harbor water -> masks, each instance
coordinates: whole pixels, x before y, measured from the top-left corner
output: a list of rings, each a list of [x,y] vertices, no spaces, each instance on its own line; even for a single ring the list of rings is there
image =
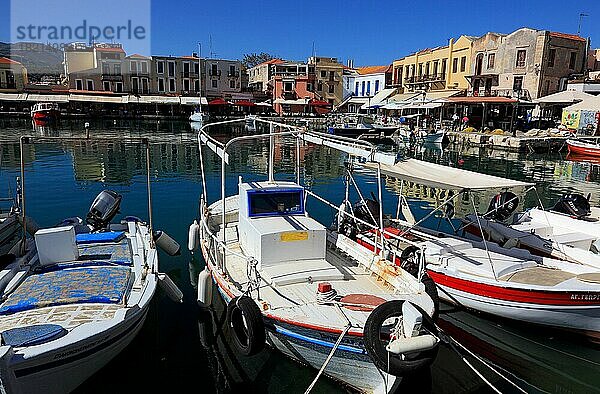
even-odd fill
[[[91,136],[108,137],[110,141],[41,142],[25,145],[24,154],[27,215],[33,217],[42,227],[53,226],[70,216],[85,216],[94,197],[103,189],[112,189],[124,195],[120,213],[148,219],[145,147],[127,141],[127,137],[146,137],[150,140],[152,195],[154,228],[165,231],[182,245],[181,255],[172,257],[160,251],[160,270],[167,273],[184,293],[184,304],[175,304],[161,291],[157,292],[145,325],[132,344],[106,366],[77,389],[77,393],[193,392],[216,393],[304,393],[318,372],[300,365],[269,349],[249,358],[234,354],[224,333],[224,307],[217,296],[214,314],[199,311],[196,302],[197,275],[204,265],[201,256],[187,251],[187,227],[198,215],[198,199],[202,191],[196,129],[188,122],[161,121],[67,120],[53,126],[32,125],[27,119],[0,119],[0,197],[10,196],[15,191],[15,179],[20,173],[19,137],[23,135],[62,137],[85,136],[85,121],[90,123],[88,131]],[[600,347],[572,334],[482,315],[443,305],[439,323],[443,330],[461,345],[441,345],[438,357],[430,369],[404,379],[398,392],[432,392],[437,393],[494,392],[466,362],[501,392],[520,392],[513,384],[528,393],[579,393],[600,392]],[[573,191],[591,195],[591,205],[600,206],[600,164],[571,160],[562,153],[544,156],[492,151],[481,148],[442,147],[435,146],[396,147],[400,154],[475,171],[536,183],[536,190],[529,191],[521,201],[521,208],[528,208],[539,202],[550,207],[562,194]],[[302,182],[318,194],[337,204],[342,201],[344,193],[344,155],[326,147],[303,146],[300,151]],[[268,145],[243,143],[232,147],[227,174],[227,193],[236,193],[239,175],[245,180],[263,179],[268,171]],[[275,153],[275,178],[293,180],[296,159],[294,143],[278,138]],[[437,192],[413,185],[405,190],[416,218],[424,217],[441,199]],[[209,203],[220,198],[220,158],[207,151],[204,155]],[[330,225],[335,217],[335,210],[309,198],[307,205],[310,214],[325,225]],[[383,204],[386,214],[395,214],[399,184],[387,179],[384,183]],[[350,389],[322,376],[312,393],[344,393]],[[355,176],[363,191],[377,193],[376,177],[357,168]],[[246,132],[243,123],[214,130],[223,139]],[[427,227],[451,230],[443,218],[433,216],[425,221]],[[477,196],[480,211],[485,210],[492,194]],[[469,213],[457,203],[456,217]],[[131,379],[133,375],[145,375],[147,379]],[[508,383],[490,368],[508,378]]]

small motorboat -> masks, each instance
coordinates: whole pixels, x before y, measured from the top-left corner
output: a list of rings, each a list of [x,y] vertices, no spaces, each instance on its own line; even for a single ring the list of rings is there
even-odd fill
[[[0,272],[0,377],[3,391],[7,393],[64,393],[72,391],[117,355],[133,340],[144,324],[152,298],[159,284],[173,300],[181,302],[182,293],[167,276],[159,272],[157,245],[170,254],[177,254],[179,246],[164,232],[152,230],[152,225],[130,215],[113,224],[113,220],[119,212],[122,196],[111,190],[103,190],[94,200],[85,218],[74,217],[66,219],[54,227],[36,229],[26,226],[30,236],[24,236],[21,245],[13,254],[5,256],[5,264]],[[23,200],[23,218],[26,204]]]
[[[571,139],[567,139],[566,142],[568,149],[569,154],[575,155],[596,156],[600,156],[600,145],[595,143],[591,143],[580,140]]]
[[[31,116],[33,120],[42,121],[47,121],[45,122],[52,121],[58,119],[60,112],[59,108],[57,103],[45,102],[39,102],[41,103],[36,103],[33,107],[31,111]]]
[[[398,234],[410,238],[425,250],[423,255],[413,248],[412,253],[398,250],[394,240],[388,241],[390,250],[388,259],[403,267],[410,272],[418,266],[420,259],[424,259],[428,273],[440,289],[440,298],[467,308],[506,318],[573,331],[595,340],[600,340],[600,270],[596,267],[568,261],[532,255],[529,251],[515,247],[508,249],[486,240],[475,241],[459,236],[423,228],[415,218],[402,194],[399,199],[396,218],[384,223],[386,233]],[[439,209],[451,220],[454,211],[451,202],[469,198],[474,207],[473,191],[532,187],[532,184],[473,172],[408,158],[393,165],[365,163],[363,167],[379,171],[388,177],[429,187],[448,191],[447,196],[432,213]],[[367,231],[359,234],[358,240],[367,248],[374,248],[377,233]],[[406,220],[397,218],[401,211]]]
[[[238,192],[227,196],[223,178],[220,198],[210,204],[206,203],[206,189],[200,199],[200,218],[190,226],[188,248],[193,251],[199,247],[206,262],[206,267],[198,276],[198,303],[204,307],[210,307],[212,290],[215,285],[227,304],[227,323],[234,351],[245,356],[257,354],[267,343],[295,360],[320,370],[313,384],[321,373],[363,392],[389,393],[402,378],[430,365],[436,357],[439,340],[432,319],[435,313],[436,305],[429,292],[435,290],[432,281],[429,286],[373,253],[364,250],[343,234],[329,229],[311,217],[305,206],[306,198],[310,197],[322,202],[326,201],[296,182],[275,180],[273,174],[274,138],[298,138],[297,153],[301,142],[324,143],[335,149],[334,137],[256,118],[256,122],[275,127],[282,132],[239,137],[230,140],[225,144],[211,137],[205,129],[212,126],[220,127],[221,122],[205,126],[199,134],[200,156],[205,145],[220,156],[224,166],[228,156],[227,148],[239,141],[270,139],[269,178],[262,181],[245,182],[240,176],[238,184]],[[372,157],[371,145],[363,141],[346,139],[346,149]],[[296,173],[300,174],[299,159],[296,165]]]

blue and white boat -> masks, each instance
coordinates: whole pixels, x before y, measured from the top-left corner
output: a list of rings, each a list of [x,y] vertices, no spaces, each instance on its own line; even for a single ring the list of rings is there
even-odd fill
[[[105,189],[95,199],[85,219],[76,217],[67,219],[55,227],[39,229],[31,237],[23,238],[18,254],[3,256],[11,261],[0,270],[0,388],[3,393],[65,393],[73,390],[112,359],[132,341],[143,325],[158,284],[165,284],[171,297],[181,302],[181,292],[166,275],[159,273],[157,244],[171,254],[177,254],[178,245],[162,232],[154,232],[151,224],[134,217],[127,217],[116,223],[112,222],[119,210],[122,195]]]

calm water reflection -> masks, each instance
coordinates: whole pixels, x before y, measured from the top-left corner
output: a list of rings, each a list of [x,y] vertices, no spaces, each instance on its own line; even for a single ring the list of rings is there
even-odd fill
[[[112,188],[123,194],[122,214],[147,217],[145,182],[145,148],[125,141],[127,137],[148,137],[151,142],[151,161],[155,226],[166,231],[182,245],[182,255],[174,258],[161,253],[160,264],[184,291],[185,303],[176,306],[161,293],[157,294],[146,324],[132,345],[79,389],[79,393],[138,392],[157,389],[172,392],[187,390],[224,393],[245,392],[302,393],[317,373],[267,350],[249,359],[238,358],[232,353],[222,335],[223,310],[218,308],[214,315],[199,314],[195,304],[197,274],[204,264],[186,250],[188,225],[195,218],[201,189],[196,132],[188,122],[131,122],[104,120],[90,123],[89,135],[113,138],[110,142],[43,143],[26,146],[25,153],[28,213],[43,226],[52,226],[67,216],[85,215],[93,198],[102,188]],[[600,349],[563,333],[498,320],[447,308],[442,317],[443,328],[468,348],[491,362],[529,392],[551,392],[570,393],[599,391],[600,382]],[[405,154],[445,164],[486,173],[535,182],[542,202],[548,206],[567,191],[591,192],[594,205],[600,205],[600,166],[595,163],[565,160],[560,154],[553,157],[516,155],[476,149],[450,150],[432,146]],[[406,380],[402,392],[490,392],[489,388],[468,368],[452,348],[443,346],[431,370]],[[13,184],[19,170],[19,136],[25,134],[41,136],[76,136],[84,134],[84,120],[64,122],[56,127],[32,126],[29,121],[0,119],[0,188]],[[343,156],[327,148],[308,146],[301,149],[302,179],[312,189],[334,202],[340,201],[343,191]],[[267,173],[268,146],[262,143],[244,143],[231,151],[227,190],[235,192],[238,174],[248,180],[258,179]],[[279,140],[276,153],[278,178],[294,179],[295,148],[284,140]],[[416,187],[408,191],[417,218],[424,216],[440,196],[436,192]],[[207,187],[212,200],[218,198],[220,159],[211,154],[205,154],[205,165],[210,177]],[[313,216],[327,225],[332,223],[335,211],[310,200],[308,208]],[[399,184],[387,179],[383,202],[387,212],[392,213]],[[504,392],[516,391],[471,357],[466,357],[495,385]],[[342,386],[323,378],[312,392],[345,392]],[[358,172],[357,181],[366,192],[377,190],[372,175]],[[241,126],[219,129],[222,138],[244,133]],[[527,207],[536,203],[537,195],[530,192],[522,204]],[[477,197],[482,210],[487,207],[491,194]],[[435,216],[425,223],[430,226],[448,226]],[[133,382],[129,375],[146,373],[149,379]]]

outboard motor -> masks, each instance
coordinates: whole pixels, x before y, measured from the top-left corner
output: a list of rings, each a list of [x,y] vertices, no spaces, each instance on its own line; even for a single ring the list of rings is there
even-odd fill
[[[122,196],[116,192],[111,190],[103,190],[94,200],[86,217],[86,222],[96,230],[102,229],[106,227],[119,211]]]
[[[579,219],[585,218],[591,214],[591,209],[589,201],[590,196],[589,193],[587,198],[580,194],[576,193],[568,193],[561,197],[557,202],[551,209],[551,210],[569,215]]]
[[[353,208],[355,217],[363,221],[371,224],[378,227],[379,209],[379,204],[373,193],[371,191],[371,199],[365,199],[364,202],[361,200],[354,204]],[[361,231],[369,230],[370,228],[359,222],[358,221],[357,226]]]
[[[486,218],[499,221],[504,221],[508,219],[513,212],[517,209],[519,201],[518,197],[514,193],[507,191],[505,191],[500,193],[493,197],[488,208],[488,210],[485,215]]]

